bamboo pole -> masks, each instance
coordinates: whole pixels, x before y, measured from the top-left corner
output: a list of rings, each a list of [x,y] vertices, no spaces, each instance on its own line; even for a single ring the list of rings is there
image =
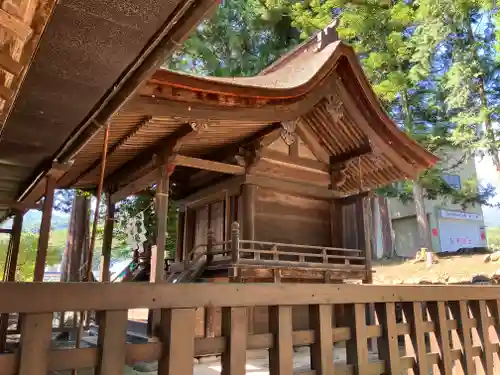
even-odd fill
[[[87,266],[87,281],[92,282],[92,271],[93,249],[95,245],[95,240],[99,218],[99,208],[100,206],[104,179],[104,175],[106,167],[109,136],[109,124],[106,124],[105,128],[102,152],[101,164],[99,180],[97,191],[95,210],[94,214],[92,231],[89,246]],[[75,346],[80,349],[80,344],[83,333],[85,323],[89,312],[87,310],[80,313],[79,324]],[[78,375],[78,370],[73,368],[72,375]]]

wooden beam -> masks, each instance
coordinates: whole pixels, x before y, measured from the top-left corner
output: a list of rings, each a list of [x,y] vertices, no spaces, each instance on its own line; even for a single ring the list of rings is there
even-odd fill
[[[126,141],[133,137],[137,132],[146,126],[151,122],[152,116],[146,116],[141,119],[135,127],[116,142],[111,146],[107,152],[108,159],[112,155],[124,145]],[[97,158],[94,162],[85,169],[75,180],[68,184],[68,186],[72,186],[82,179],[101,164],[101,159]]]
[[[40,198],[44,195],[45,187],[45,179],[49,176],[56,181],[60,179],[72,165],[72,161],[67,163],[53,163],[49,169],[44,173],[44,177],[42,178],[33,186],[28,194],[22,198],[19,208],[23,206],[30,208],[36,204]]]
[[[195,168],[214,172],[230,174],[241,175],[245,173],[245,168],[241,166],[202,159],[180,155],[175,155],[172,161],[172,164],[191,168]]]
[[[0,54],[0,67],[9,73],[15,75],[19,75],[22,71],[23,67],[20,63],[16,61],[10,56],[8,52],[4,50]]]
[[[283,100],[270,97],[271,103],[263,106],[245,107],[247,106],[223,106],[215,104],[211,105],[201,101],[185,102],[175,100],[175,98],[164,99],[156,97],[146,96],[139,95],[129,101],[124,107],[125,112],[139,114],[150,115],[156,117],[175,117],[195,119],[210,119],[214,121],[225,120],[233,121],[244,118],[247,121],[254,121],[272,123],[272,122],[289,121],[295,120],[309,112],[324,96],[331,92],[332,88],[332,80],[323,80],[316,85],[314,90],[311,90],[298,97]]]
[[[350,161],[354,159],[356,159],[362,156],[366,156],[370,155],[373,151],[369,145],[368,142],[366,145],[350,152],[344,153],[330,157],[330,165],[336,165],[349,162]]]
[[[126,181],[129,177],[131,175],[142,169],[152,161],[155,156],[170,156],[175,149],[179,147],[180,143],[188,137],[192,137],[198,134],[201,129],[197,130],[190,124],[185,123],[171,134],[143,151],[131,161],[124,164],[120,168],[105,179],[105,186],[111,187],[119,185],[121,182]],[[117,202],[114,198],[112,201]],[[127,185],[131,185],[130,181]]]
[[[286,181],[274,178],[255,175],[247,175],[245,179],[246,183],[254,184],[260,186],[281,191],[298,194],[305,196],[314,198],[329,199],[339,198],[340,194],[329,189],[318,186],[303,183]]]
[[[234,159],[241,151],[243,149],[250,147],[255,147],[255,143],[258,142],[262,148],[269,144],[278,138],[282,127],[279,123],[274,123],[255,134],[253,134],[237,144],[230,145],[223,148],[210,155],[207,155],[206,159],[224,162],[228,162]],[[209,182],[213,177],[210,171],[203,170],[194,174],[190,177],[188,182],[189,186],[199,186]]]
[[[30,26],[26,24],[21,20],[15,17],[2,9],[0,9],[0,26],[6,29],[18,38],[24,43],[31,37],[33,31]]]
[[[153,184],[155,177],[157,174],[157,170],[155,169],[122,187],[116,191],[111,195],[110,199],[112,203],[116,203],[140,191],[145,189]]]
[[[328,163],[329,161],[330,155],[323,145],[322,147],[320,142],[316,137],[310,130],[307,124],[306,124],[301,121],[297,121],[296,133],[299,137],[308,147],[317,159],[324,163]]]
[[[329,174],[329,168],[328,164],[317,161],[314,160],[286,155],[280,152],[268,149],[263,149],[265,150],[261,150],[261,158],[275,164],[280,164],[287,167],[299,169],[324,174]]]
[[[387,139],[383,139],[371,125],[356,103],[352,98],[353,97],[349,91],[344,85],[339,83],[336,88],[339,96],[343,103],[346,111],[370,140],[373,146],[380,149],[387,157],[397,169],[409,178],[414,178],[418,173],[417,168],[402,158],[400,153],[395,148],[389,144]]]
[[[14,92],[10,89],[4,86],[5,85],[0,85],[0,98],[4,100],[8,100],[12,97]]]
[[[279,139],[282,129],[280,125],[278,128],[276,128],[269,133],[265,135],[261,138],[259,142],[261,147],[264,148],[268,146],[278,139]]]
[[[245,168],[241,166],[197,158],[180,155],[175,155],[168,159],[167,164],[161,167],[170,170],[170,165],[183,166],[185,167],[201,169],[207,171],[230,174],[237,175],[241,175],[245,174]],[[154,183],[157,173],[156,169],[155,169],[122,187],[113,193],[110,200],[115,203],[120,201],[133,194],[146,188]]]

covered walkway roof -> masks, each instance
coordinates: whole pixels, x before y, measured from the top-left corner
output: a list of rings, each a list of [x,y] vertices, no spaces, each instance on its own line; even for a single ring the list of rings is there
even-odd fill
[[[5,216],[14,201],[28,200],[38,193],[39,183],[47,172],[62,173],[84,144],[134,92],[138,86],[156,70],[173,50],[218,2],[212,0],[65,0],[56,2],[52,0],[29,0],[23,1],[5,1],[0,14],[0,30],[6,12],[10,14],[10,24],[29,46],[21,59],[24,63],[20,67],[11,63],[7,70],[26,72],[22,86],[17,80],[10,93],[5,88],[0,91],[0,98],[7,99],[0,143],[0,217]],[[21,3],[19,9],[13,7],[13,3]],[[0,58],[0,67],[5,69],[4,64]]]

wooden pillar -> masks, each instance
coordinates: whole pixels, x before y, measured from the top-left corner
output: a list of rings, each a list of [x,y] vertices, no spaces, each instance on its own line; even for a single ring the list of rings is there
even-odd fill
[[[5,263],[4,280],[6,282],[15,282],[16,271],[17,267],[22,227],[24,212],[17,211],[14,217],[9,244],[9,250],[7,256],[8,258]],[[6,351],[6,345],[7,332],[9,325],[9,318],[10,314],[7,313],[0,316],[0,354]]]
[[[331,246],[341,248],[343,247],[343,227],[342,208],[340,200],[332,200],[330,204],[330,214],[331,242]]]
[[[48,175],[46,178],[45,199],[43,204],[42,217],[39,234],[38,245],[34,273],[34,282],[42,282],[44,277],[44,273],[49,241],[54,195],[56,181],[53,176]]]
[[[157,229],[156,242],[156,249],[152,249],[150,281],[152,283],[162,282],[165,278],[164,266],[165,268],[165,252],[166,238],[167,222],[168,204],[169,182],[169,176],[167,172],[167,166],[162,163],[158,168],[158,177],[155,200],[156,200]],[[157,336],[156,332],[161,320],[161,310],[153,310],[150,315],[151,319],[150,330],[151,328],[150,336]]]
[[[14,217],[13,222],[11,236],[11,255],[10,260],[8,266],[7,277],[6,281],[10,282],[14,282],[16,274],[18,259],[20,244],[22,229],[24,213],[25,212],[17,211]]]
[[[372,265],[372,257],[373,235],[373,225],[372,202],[372,196],[370,193],[366,198],[362,198],[363,216],[364,240],[366,274],[362,284],[373,284]],[[368,326],[376,324],[375,319],[375,308],[374,304],[368,304],[366,311],[366,318]],[[368,349],[372,351],[377,351],[377,342],[375,338],[368,339]]]
[[[243,240],[255,241],[255,217],[256,191],[257,189],[255,185],[248,184],[244,184],[243,187],[241,200],[242,204],[240,215],[242,223],[242,236]],[[255,329],[254,322],[255,311],[253,307],[247,308],[248,324],[248,332],[253,333]],[[260,254],[257,253],[252,256],[257,260],[260,259]],[[243,247],[250,248],[255,246],[250,244]],[[273,270],[274,273],[279,272],[279,270]]]
[[[363,198],[362,202],[363,206],[363,217],[364,239],[365,260],[366,270],[366,274],[364,282],[370,284],[373,282],[372,269],[372,255],[373,233],[373,220],[371,200],[372,200],[371,195],[367,196],[369,197]]]
[[[102,248],[101,260],[100,265],[100,282],[110,282],[110,263],[112,243],[113,232],[114,224],[115,208],[115,204],[111,202],[110,196],[108,193],[107,198],[107,211],[104,232]]]
[[[241,212],[242,230],[242,239],[251,241],[255,240],[255,211],[256,189],[255,185],[248,184],[244,184],[242,193],[242,208],[243,212]]]

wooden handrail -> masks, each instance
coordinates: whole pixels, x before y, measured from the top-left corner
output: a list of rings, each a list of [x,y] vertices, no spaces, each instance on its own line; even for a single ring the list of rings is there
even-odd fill
[[[186,261],[186,260],[192,257],[196,251],[197,249],[208,246],[208,244],[199,244],[194,247],[193,247],[184,261],[185,263]],[[230,241],[221,241],[223,242],[219,242],[212,244],[212,247],[222,246],[223,245],[229,244],[232,242]]]
[[[240,240],[240,244],[247,244],[262,245],[271,246],[284,247],[295,248],[315,250],[322,250],[326,249],[328,251],[339,251],[350,252],[363,253],[363,250],[356,249],[352,249],[338,248],[321,246],[309,245],[305,245],[289,243],[270,242],[264,241],[244,240]]]
[[[485,375],[497,375],[499,367],[497,356],[499,350],[500,286],[403,286],[343,285],[279,284],[181,284],[177,285],[137,283],[0,283],[0,313],[23,313],[20,347],[14,353],[0,355],[0,375],[42,375],[54,371],[95,368],[95,375],[119,374],[123,372],[124,365],[144,361],[159,361],[159,373],[182,374],[193,373],[193,356],[221,355],[222,373],[230,375],[244,374],[248,350],[269,349],[269,375],[288,375],[294,373],[294,347],[308,347],[308,353],[296,354],[310,357],[308,373],[335,374],[401,374],[411,370],[425,375],[437,364],[443,374],[452,374],[455,365],[465,374],[475,374],[476,365],[481,367]],[[99,312],[99,340],[96,348],[52,349],[51,344],[53,312],[94,310]],[[163,309],[158,341],[142,344],[127,344],[126,336],[128,321],[127,310],[135,308]],[[206,338],[196,337],[196,325],[206,308],[221,308],[221,330],[213,337]],[[261,309],[252,317],[265,315],[266,329],[259,334],[248,330],[249,311],[248,307]],[[338,363],[335,344],[345,342],[346,363]],[[374,304],[376,320],[367,321],[368,304]],[[377,338],[378,351],[369,352],[368,339]],[[405,336],[405,353],[400,354],[399,336]],[[345,311],[338,320],[337,307]]]
[[[249,253],[268,254],[273,255],[277,254],[286,256],[285,255],[309,257],[313,257],[324,259],[345,259],[360,260],[364,260],[364,257],[356,256],[351,256],[333,255],[314,253],[304,253],[284,251],[261,250],[259,249],[239,249],[240,253],[245,253],[245,252]]]
[[[417,285],[335,285],[315,285],[303,284],[298,289],[296,284],[283,284],[279,285],[269,284],[183,284],[179,285],[138,283],[0,283],[0,295],[5,297],[0,299],[0,313],[36,313],[85,310],[92,306],[93,310],[152,308],[187,308],[210,305],[219,306],[256,306],[277,305],[336,304],[370,303],[378,301],[393,302],[434,301],[498,300],[500,294],[500,286],[459,286],[441,285],[437,286]]]

